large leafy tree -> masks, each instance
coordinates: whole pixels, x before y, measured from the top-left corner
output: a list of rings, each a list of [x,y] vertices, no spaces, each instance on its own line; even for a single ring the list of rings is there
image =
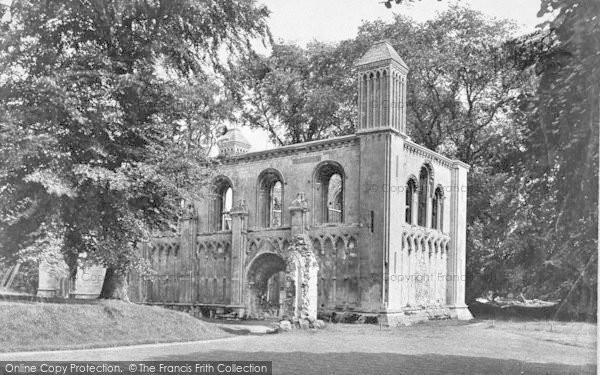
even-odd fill
[[[126,298],[125,274],[140,263],[135,250],[139,243],[148,240],[152,230],[172,227],[178,201],[194,196],[194,187],[202,185],[209,170],[205,168],[206,129],[228,116],[213,78],[227,67],[224,60],[247,55],[251,39],[269,37],[265,21],[269,11],[252,1],[220,0],[199,1],[187,0],[125,1],[118,0],[28,1],[15,1],[1,24],[0,62],[2,66],[0,102],[0,246],[3,254],[39,257],[45,253],[58,251],[64,255],[73,273],[80,254],[85,253],[89,261],[100,262],[108,267],[103,293],[106,297]]]
[[[531,64],[539,76],[538,85],[533,95],[524,98],[522,104],[528,111],[524,119],[527,129],[524,160],[520,167],[523,175],[528,177],[529,183],[525,192],[530,226],[525,229],[523,239],[531,239],[530,251],[522,253],[524,257],[536,257],[536,261],[525,282],[540,292],[563,299],[560,312],[578,318],[596,320],[597,293],[598,213],[598,142],[600,122],[600,15],[600,4],[596,1],[544,0],[539,15],[554,14],[554,19],[546,23],[544,37],[546,46]],[[523,45],[531,45],[536,40],[525,39]]]
[[[343,43],[337,46],[318,42],[310,43],[306,48],[281,42],[273,44],[270,56],[252,55],[237,66],[229,77],[228,84],[238,104],[240,121],[248,126],[266,131],[274,144],[279,145],[306,142],[333,136],[351,133],[355,122],[355,104],[356,98],[354,80],[349,74],[355,54],[350,43]]]
[[[424,23],[418,23],[398,14],[393,23],[373,22],[364,24],[360,29],[358,40],[361,46],[369,46],[375,39],[388,38],[410,67],[407,104],[409,132],[413,139],[431,149],[439,151],[470,164],[476,164],[479,160],[487,159],[506,129],[507,112],[517,95],[523,79],[506,53],[505,44],[514,32],[514,25],[508,21],[488,19],[482,13],[465,7],[451,6],[449,10]]]
[[[452,124],[452,117],[444,118],[446,106],[446,95],[440,95],[437,103],[422,111],[415,107],[420,101],[413,102],[414,115],[422,113],[427,121],[413,117],[417,139],[432,148],[438,146],[438,136],[449,137],[457,148],[456,156],[472,164],[473,168],[470,178],[468,250],[468,295],[472,298],[484,291],[491,290],[499,293],[522,292],[527,296],[562,300],[557,314],[582,319],[596,320],[597,293],[598,161],[598,130],[600,126],[600,3],[592,0],[542,0],[538,16],[552,17],[533,34],[505,42],[507,34],[501,31],[488,56],[482,54],[481,24],[475,29],[465,29],[469,34],[461,54],[455,55],[460,61],[469,61],[466,72],[476,66],[492,68],[472,76],[476,95],[478,82],[494,75],[502,79],[496,99],[489,95],[481,109],[491,114],[501,112],[491,123],[481,122],[486,116],[474,116],[483,127],[473,126],[472,116],[463,117],[458,124]],[[417,88],[422,94],[434,89],[437,97],[438,89],[435,84]],[[448,26],[448,36],[453,36],[454,25],[460,25],[464,22],[458,18]],[[416,86],[439,75],[427,75],[424,80],[416,80]],[[470,131],[452,135],[455,130],[463,128]],[[439,151],[446,153],[452,148],[440,147]],[[451,128],[435,125],[438,120]],[[466,80],[458,83],[469,89]],[[497,61],[499,65],[489,65],[489,61]]]

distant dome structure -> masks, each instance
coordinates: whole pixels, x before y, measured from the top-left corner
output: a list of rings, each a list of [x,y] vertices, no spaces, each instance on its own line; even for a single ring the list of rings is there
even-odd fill
[[[217,145],[219,149],[219,156],[231,156],[235,155],[244,154],[250,150],[251,146],[248,140],[245,138],[240,129],[236,128],[229,129],[225,129],[224,133],[217,141]]]

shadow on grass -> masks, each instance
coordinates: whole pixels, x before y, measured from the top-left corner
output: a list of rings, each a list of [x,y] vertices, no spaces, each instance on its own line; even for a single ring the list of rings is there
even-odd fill
[[[156,357],[150,360],[165,361],[273,361],[273,374],[504,374],[508,375],[519,374],[545,374],[549,375],[560,374],[596,374],[596,366],[591,364],[582,366],[569,365],[553,363],[535,363],[512,360],[478,357],[424,354],[426,355],[410,355],[390,353],[368,353],[358,352],[336,353],[288,352],[245,352],[217,350],[213,351],[194,353],[183,355]]]

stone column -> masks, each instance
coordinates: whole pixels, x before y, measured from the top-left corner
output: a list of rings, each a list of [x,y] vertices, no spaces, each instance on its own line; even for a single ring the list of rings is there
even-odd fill
[[[403,241],[404,245],[402,255],[402,287],[401,285],[402,291],[402,298],[401,305],[404,309],[409,301],[409,277],[410,269],[409,264],[410,244],[409,239],[406,235]]]
[[[197,224],[198,217],[196,207],[190,202],[180,217],[180,234],[179,238],[180,250],[175,269],[177,270],[180,288],[177,298],[178,302],[192,302],[194,279],[196,275],[193,269],[196,238],[198,225]],[[187,279],[187,283],[181,282]]]
[[[465,303],[466,244],[467,177],[468,167],[466,164],[457,161],[453,164],[451,184],[450,221],[450,247],[448,255],[447,268],[447,296],[446,301],[451,313],[451,317],[462,320],[468,320],[473,318]]]
[[[241,200],[236,206],[232,207],[230,214],[232,218],[231,267],[231,304],[242,306],[244,305],[244,281],[245,276],[244,271],[244,266],[246,258],[247,224],[248,211],[244,200]]]
[[[428,189],[426,196],[426,214],[425,227],[428,228],[432,228],[432,217],[433,205],[432,207],[433,202],[431,188],[430,184],[428,182],[427,191]]]

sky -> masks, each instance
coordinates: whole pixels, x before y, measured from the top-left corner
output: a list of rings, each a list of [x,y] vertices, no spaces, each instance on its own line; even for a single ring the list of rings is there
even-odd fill
[[[390,21],[395,13],[404,14],[421,22],[434,17],[437,12],[445,11],[451,3],[465,4],[492,17],[512,19],[520,26],[524,32],[533,31],[539,20],[536,15],[540,7],[541,0],[441,0],[424,0],[411,3],[406,1],[399,5],[393,4],[391,9],[386,8],[381,0],[258,0],[271,10],[270,23],[271,30],[275,38],[281,38],[288,42],[295,42],[304,45],[314,39],[321,41],[333,42],[353,38],[363,20],[372,21],[379,19]]]
[[[435,17],[436,13],[444,11],[452,2],[467,5],[493,18],[513,19],[519,27],[519,33],[526,33],[535,30],[536,25],[542,22],[536,15],[540,7],[541,0],[422,0],[411,3],[406,1],[399,5],[394,3],[391,9],[385,7],[382,0],[257,0],[262,4],[266,5],[271,12],[269,23],[274,39],[304,45],[313,40],[325,42],[334,42],[354,38],[362,21],[374,21],[378,19],[385,21],[392,21],[395,12],[406,15],[418,21],[422,22]],[[242,128],[242,131],[252,145],[252,151],[272,148],[265,133]]]

